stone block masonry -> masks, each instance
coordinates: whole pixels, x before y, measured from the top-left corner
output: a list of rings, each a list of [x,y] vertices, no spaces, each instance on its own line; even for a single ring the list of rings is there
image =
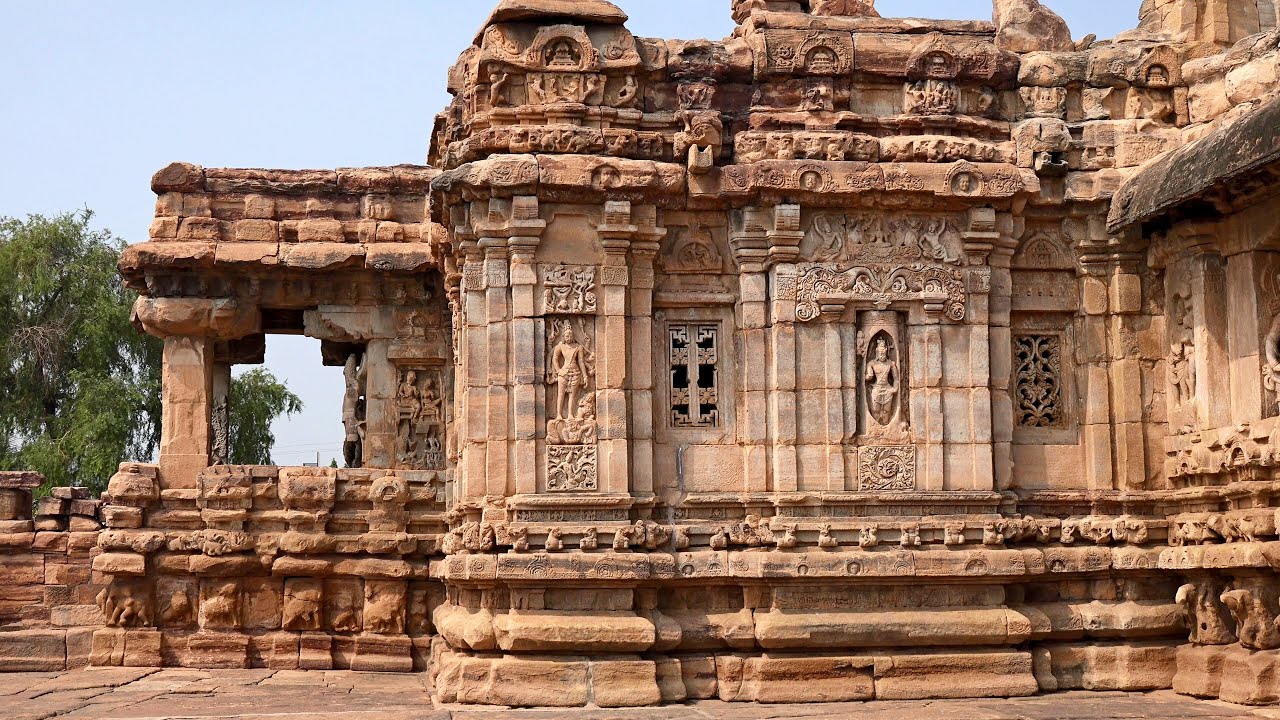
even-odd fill
[[[139,298],[136,325],[164,340],[164,420],[158,464],[121,466],[92,529],[93,503],[71,492],[42,502],[37,518],[13,525],[15,587],[0,607],[22,622],[0,636],[0,669],[40,656],[54,665],[177,666],[244,672],[421,671],[440,703],[612,707],[703,701],[778,703],[1009,697],[1078,690],[1177,692],[1250,704],[1277,703],[1280,417],[1280,109],[1274,3],[1245,0],[1145,3],[1139,29],[1112,40],[1074,39],[1062,19],[1036,0],[996,0],[991,22],[883,19],[869,0],[733,0],[734,34],[721,41],[635,38],[621,9],[605,0],[503,0],[448,75],[451,104],[435,122],[428,166],[303,171],[206,168],[175,162],[152,179],[158,201],[149,241],[127,248],[119,269]],[[343,469],[229,466],[230,368],[262,362],[266,336],[282,332],[321,339],[319,363],[342,368]],[[0,510],[22,504],[0,486]]]

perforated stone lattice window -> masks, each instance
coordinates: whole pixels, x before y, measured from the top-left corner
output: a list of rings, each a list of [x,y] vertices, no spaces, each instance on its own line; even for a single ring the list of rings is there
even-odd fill
[[[1015,411],[1018,425],[1022,427],[1043,428],[1062,427],[1065,421],[1062,386],[1061,337],[1057,335],[1016,335],[1013,339],[1014,361],[1016,370]]]
[[[669,326],[670,393],[672,426],[678,428],[710,428],[718,426],[718,325],[691,323]]]

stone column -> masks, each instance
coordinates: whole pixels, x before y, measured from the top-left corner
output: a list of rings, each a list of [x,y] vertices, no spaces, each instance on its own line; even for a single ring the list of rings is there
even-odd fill
[[[1273,282],[1279,266],[1276,253],[1262,252],[1248,252],[1227,258],[1226,279],[1229,326],[1230,379],[1232,388],[1231,416],[1236,422],[1257,420],[1269,416],[1274,405],[1264,406],[1265,391],[1262,385],[1262,370],[1267,361],[1263,348],[1273,317],[1266,288]]]
[[[232,414],[230,393],[232,377],[232,368],[230,363],[223,362],[215,356],[212,375],[211,392],[212,402],[210,447],[212,460],[230,463],[230,451],[229,422]],[[219,422],[224,426],[219,439]],[[223,447],[218,447],[221,441]],[[221,412],[221,419],[217,416]]]
[[[795,318],[796,261],[803,232],[800,228],[800,205],[779,205],[774,208],[773,223],[767,234],[771,284],[770,291],[770,327],[769,338],[772,351],[769,356],[768,368],[769,396],[768,405],[773,447],[772,467],[774,490],[780,492],[793,492],[799,490],[799,470],[797,454],[797,377],[796,372],[797,352]]]
[[[743,448],[744,479],[741,489],[745,492],[763,492],[776,488],[771,481],[768,444],[770,439],[768,401],[768,344],[767,317],[768,281],[765,271],[768,241],[766,235],[769,219],[767,211],[757,208],[746,208],[742,213],[741,225],[731,234],[731,246],[739,271],[740,296],[737,317],[741,346],[741,394],[738,406],[738,440]],[[783,288],[776,288],[777,293],[784,297],[788,295]],[[789,292],[793,305],[795,301],[794,285]]]
[[[469,222],[455,227],[455,233],[462,256],[462,278],[460,290],[459,345],[461,364],[456,386],[461,396],[458,451],[459,456],[456,495],[459,500],[474,501],[486,496],[487,409],[486,304],[484,284],[484,255],[480,248],[473,225]],[[472,203],[472,213],[487,212],[487,203]]]
[[[510,357],[512,386],[511,393],[512,425],[511,456],[515,474],[515,490],[518,495],[536,493],[538,480],[537,444],[540,411],[539,394],[545,375],[541,350],[545,333],[544,324],[538,317],[537,298],[537,270],[534,257],[547,223],[540,219],[538,199],[532,196],[519,196],[513,200],[510,232],[516,233],[509,240],[511,295],[511,340]]]
[[[630,245],[630,310],[628,318],[630,353],[627,385],[630,397],[631,493],[638,499],[651,498],[654,492],[654,396],[655,392],[653,299],[655,286],[654,262],[666,231],[656,227],[656,208],[652,206],[634,207],[633,218],[637,231]]]
[[[209,465],[212,446],[211,417],[214,399],[215,350],[217,340],[236,340],[261,331],[261,315],[257,307],[242,304],[235,299],[173,298],[141,297],[134,306],[134,322],[147,332],[164,340],[162,363],[162,424],[160,448],[160,481],[163,488],[190,489],[196,487],[197,474]]]
[[[600,276],[600,314],[597,318],[596,378],[599,431],[598,456],[598,483],[602,493],[615,494],[630,492],[629,468],[627,387],[628,357],[627,299],[630,281],[627,259],[632,238],[639,229],[632,223],[630,203],[625,201],[607,201],[604,210],[604,223],[597,228],[605,254]],[[652,347],[651,339],[645,346]]]
[[[1093,262],[1082,262],[1081,292],[1084,330],[1079,352],[1081,411],[1080,425],[1085,466],[1084,471],[1087,490],[1109,490],[1114,488],[1114,471],[1112,449],[1112,412],[1109,363],[1110,356],[1103,338],[1107,336],[1107,316],[1109,307],[1105,265]]]
[[[159,454],[160,478],[163,489],[195,489],[197,475],[209,465],[212,439],[211,432],[211,416],[213,401],[213,340],[206,336],[165,336],[162,363],[162,427]]]
[[[1143,386],[1142,359],[1125,338],[1136,335],[1135,316],[1142,311],[1141,279],[1133,262],[1111,267],[1108,280],[1110,316],[1107,321],[1110,327],[1108,346],[1111,357],[1110,365],[1115,445],[1116,489],[1131,490],[1146,489],[1147,463],[1145,402],[1142,391]]]
[[[390,339],[369,339],[365,347],[364,359],[365,373],[365,436],[362,451],[362,466],[373,468],[396,468],[396,455],[398,412],[396,393],[399,381],[396,365],[389,359]]]
[[[480,234],[479,245],[483,252],[484,305],[483,326],[484,343],[485,451],[485,495],[503,497],[512,494],[515,486],[510,457],[511,424],[510,369],[511,328],[510,323],[510,271],[507,250],[507,237],[501,235],[501,228],[488,224],[476,226]],[[490,199],[489,204],[489,221],[509,218],[509,201]],[[535,472],[531,466],[521,472]]]
[[[987,352],[989,375],[990,429],[993,487],[980,489],[1009,490],[1013,482],[1013,463],[1012,445],[1014,430],[1014,415],[1011,389],[1013,348],[1011,327],[1012,289],[1011,261],[1017,244],[1016,235],[1021,235],[1021,225],[1015,233],[1013,217],[1005,216],[996,219],[997,234],[988,260],[989,270],[987,305]]]

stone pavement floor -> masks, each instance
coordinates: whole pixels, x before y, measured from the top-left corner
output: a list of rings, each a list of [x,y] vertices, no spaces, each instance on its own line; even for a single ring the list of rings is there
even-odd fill
[[[115,718],[137,720],[614,720],[839,720],[850,718],[877,720],[1126,720],[1157,719],[1246,720],[1280,717],[1280,708],[1250,708],[1182,697],[1169,692],[1138,694],[1075,692],[1008,700],[896,701],[810,705],[758,705],[742,703],[702,702],[658,708],[546,710],[481,709],[434,705],[422,675],[385,675],[337,671],[209,670],[108,668],[56,673],[0,674],[0,720],[82,720]]]

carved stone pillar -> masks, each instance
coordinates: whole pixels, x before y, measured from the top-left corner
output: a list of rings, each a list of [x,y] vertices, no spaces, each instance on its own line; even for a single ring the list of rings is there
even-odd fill
[[[600,427],[598,451],[599,486],[602,492],[616,494],[630,492],[629,469],[627,385],[629,347],[627,325],[627,299],[630,277],[627,262],[631,239],[639,229],[632,223],[631,203],[624,201],[610,201],[605,204],[604,223],[597,229],[606,254],[600,276],[601,313],[597,320],[597,357],[596,376]],[[651,348],[651,340],[644,345]]]
[[[213,342],[209,337],[189,336],[165,337],[162,360],[162,427],[160,447],[160,476],[163,488],[180,489],[195,489],[197,474],[209,465],[212,445],[211,416],[213,405]]]
[[[655,286],[654,262],[666,230],[657,228],[656,207],[642,206],[633,209],[633,221],[637,229],[630,244],[630,273],[629,352],[628,386],[630,398],[631,492],[636,498],[647,498],[654,494],[654,396],[655,392],[653,299]]]
[[[990,417],[991,466],[994,490],[1008,490],[1013,484],[1013,453],[1014,415],[1011,389],[1013,348],[1012,343],[1011,320],[1013,283],[1010,267],[1016,245],[1014,219],[1007,215],[999,217],[988,216],[984,210],[973,210],[970,215],[970,228],[967,238],[972,239],[977,232],[993,232],[991,252],[988,256],[988,279],[985,293],[979,293],[971,282],[971,292],[979,297],[985,294]],[[974,297],[975,314],[982,301]],[[973,322],[981,322],[980,318],[974,317]]]
[[[781,492],[793,492],[799,490],[799,469],[797,453],[797,382],[796,367],[797,355],[794,293],[797,269],[794,263],[798,256],[798,249],[803,233],[800,228],[800,205],[779,205],[774,208],[773,222],[767,234],[769,260],[771,264],[770,346],[768,377],[769,386],[769,413],[773,452],[772,460],[773,490]],[[792,298],[786,300],[789,287]]]
[[[493,199],[489,201],[489,215],[486,223],[476,225],[480,234],[479,245],[483,252],[484,312],[483,316],[485,341],[483,355],[485,394],[485,479],[486,495],[499,497],[511,494],[515,484],[510,455],[511,425],[510,369],[511,325],[510,267],[507,251],[507,237],[502,236],[501,228],[494,226],[509,217],[510,207],[508,201]]]
[[[1197,255],[1191,266],[1190,281],[1193,303],[1196,383],[1194,395],[1200,427],[1204,429],[1221,427],[1231,423],[1230,409],[1231,393],[1228,355],[1227,350],[1228,312],[1225,263],[1222,257],[1214,252]]]
[[[1082,389],[1081,430],[1085,464],[1084,471],[1088,490],[1109,490],[1114,488],[1114,472],[1112,448],[1111,380],[1109,370],[1109,354],[1104,343],[1094,347],[1086,343],[1080,357]],[[1086,338],[1096,336],[1105,337],[1108,309],[1106,275],[1106,266],[1101,263],[1082,261],[1083,276],[1081,283],[1084,334]]]
[[[461,398],[459,453],[456,495],[460,500],[473,501],[486,496],[487,407],[486,306],[484,282],[484,255],[480,248],[472,221],[455,226],[455,234],[463,257],[458,327],[460,358],[458,385]],[[472,212],[487,212],[487,204],[472,203]]]
[[[362,452],[362,466],[376,468],[391,468],[396,466],[397,423],[398,417],[397,401],[398,373],[396,367],[389,358],[390,339],[371,339],[365,347],[363,362],[366,370],[365,381],[365,437]]]
[[[261,331],[261,315],[256,307],[246,306],[233,299],[152,298],[143,296],[134,306],[134,323],[148,333],[164,339],[162,362],[162,425],[160,449],[160,480],[164,488],[189,489],[196,487],[197,477],[211,462],[216,340],[235,340]]]
[[[537,440],[539,432],[539,411],[538,394],[542,379],[540,351],[544,331],[538,313],[536,294],[538,278],[534,257],[547,223],[540,218],[537,197],[521,196],[513,199],[511,229],[515,234],[509,240],[511,295],[511,368],[513,385],[511,390],[512,424],[512,460],[516,469],[515,489],[518,494],[531,494],[537,491]]]
[[[212,402],[211,419],[210,459],[212,464],[230,464],[230,438],[229,433],[232,369],[229,363],[219,361],[215,358],[211,381]]]
[[[763,492],[774,488],[771,479],[768,444],[770,438],[768,364],[768,279],[765,273],[768,241],[765,231],[770,222],[768,211],[758,208],[746,208],[742,213],[741,225],[735,229],[731,237],[732,250],[739,269],[740,296],[737,324],[739,328],[741,347],[741,381],[742,393],[738,416],[738,438],[743,448],[744,477],[742,487],[744,492]],[[795,287],[793,283],[789,291],[784,287],[775,287],[776,296],[791,295],[794,304]]]

